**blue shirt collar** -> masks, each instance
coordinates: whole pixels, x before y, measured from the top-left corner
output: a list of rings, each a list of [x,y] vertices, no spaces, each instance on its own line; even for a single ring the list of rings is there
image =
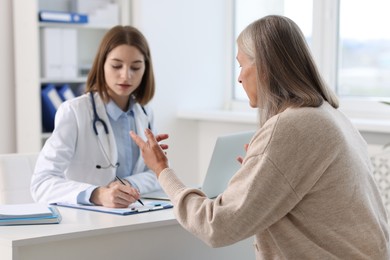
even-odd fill
[[[130,101],[129,107],[127,111],[122,111],[113,100],[110,99],[108,103],[106,104],[105,105],[107,113],[111,119],[112,119],[116,121],[123,115],[129,115],[129,116],[133,114],[133,109],[135,101],[133,98],[130,98],[129,103]]]

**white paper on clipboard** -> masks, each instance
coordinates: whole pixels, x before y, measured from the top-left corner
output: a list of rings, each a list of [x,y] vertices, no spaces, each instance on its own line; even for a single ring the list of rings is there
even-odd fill
[[[156,201],[148,200],[149,201],[144,200],[144,206],[136,202],[132,204],[127,208],[111,208],[100,206],[89,205],[77,204],[64,203],[58,202],[60,203],[54,203],[53,205],[59,206],[79,209],[92,211],[120,215],[130,215],[148,212],[167,209],[172,208],[173,204],[169,202]]]

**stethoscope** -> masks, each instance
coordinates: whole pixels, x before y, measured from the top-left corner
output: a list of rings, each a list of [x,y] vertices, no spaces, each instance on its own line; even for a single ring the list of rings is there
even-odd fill
[[[108,127],[106,123],[103,119],[101,119],[97,112],[96,105],[93,92],[90,92],[90,96],[93,112],[93,118],[92,122],[93,130],[96,136],[98,137],[97,123],[98,124],[99,123],[103,126],[105,134],[107,135],[109,134]],[[111,167],[116,168],[120,166],[120,163],[118,162],[114,164],[110,159],[99,138],[98,139],[99,145],[101,148],[105,157],[109,163],[107,166],[97,165],[96,166],[97,169],[107,169]],[[143,106],[141,106],[142,109],[146,116],[147,116],[147,112]],[[149,121],[148,122],[148,128],[151,129],[151,125]]]

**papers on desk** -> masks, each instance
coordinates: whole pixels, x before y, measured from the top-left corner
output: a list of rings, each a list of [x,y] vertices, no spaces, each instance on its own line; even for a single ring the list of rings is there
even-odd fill
[[[113,214],[122,215],[130,215],[160,210],[172,208],[174,206],[170,202],[154,201],[148,201],[144,200],[144,206],[136,202],[132,204],[127,208],[110,208],[101,206],[97,206],[77,204],[61,203],[56,203],[52,205],[74,208],[93,211]]]
[[[16,204],[0,205],[0,226],[9,225],[21,225],[44,224],[57,224],[61,222],[62,218],[60,212],[54,207],[47,206],[42,204],[28,203],[30,204]]]

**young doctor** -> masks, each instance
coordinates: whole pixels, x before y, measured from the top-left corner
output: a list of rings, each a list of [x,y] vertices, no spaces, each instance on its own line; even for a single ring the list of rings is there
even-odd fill
[[[154,95],[155,89],[155,84],[151,56],[147,41],[140,31],[130,26],[116,26],[106,33],[100,45],[86,84],[86,94],[63,103],[58,109],[55,119],[55,128],[51,136],[46,142],[38,158],[31,183],[31,192],[35,201],[49,203],[62,202],[100,205],[108,207],[126,207],[140,199],[140,194],[158,189],[159,185],[155,176],[145,165],[138,148],[127,134],[131,130],[143,136],[145,127],[153,130],[153,117],[152,110],[147,105]],[[116,181],[116,177],[121,178],[125,185],[121,181]]]

